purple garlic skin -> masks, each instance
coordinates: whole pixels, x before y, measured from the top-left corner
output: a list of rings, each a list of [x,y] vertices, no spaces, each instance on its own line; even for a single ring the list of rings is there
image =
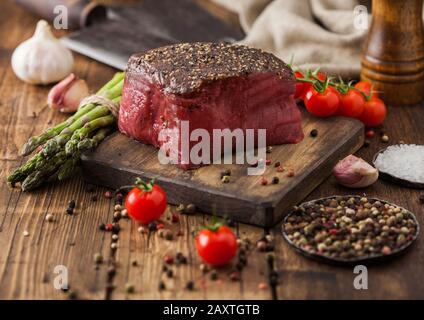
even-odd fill
[[[338,182],[342,185],[346,187],[353,188],[363,188],[371,185],[377,181],[379,175],[379,171],[365,161],[364,160],[353,155],[350,155],[338,162],[336,166],[333,169],[333,173]]]
[[[72,73],[71,74],[53,87],[50,91],[48,95],[47,102],[50,108],[59,110],[60,112],[67,113],[71,113],[77,111],[81,101],[89,95],[89,90],[85,81],[79,78]]]

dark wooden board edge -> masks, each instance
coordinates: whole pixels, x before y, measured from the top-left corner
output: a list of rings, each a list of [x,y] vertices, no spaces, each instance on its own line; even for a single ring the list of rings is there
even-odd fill
[[[414,245],[420,234],[420,228],[419,223],[414,213],[400,206],[378,198],[369,198],[369,199],[382,202],[384,204],[394,205],[409,212],[417,226],[416,232],[412,240],[391,253],[387,255],[379,254],[371,257],[354,259],[345,259],[333,258],[309,252],[295,245],[288,237],[284,230],[284,225],[290,215],[293,211],[286,215],[283,221],[282,227],[282,233],[283,237],[296,252],[306,257],[316,261],[331,264],[329,265],[351,267],[360,264],[365,264],[367,265],[376,264],[392,260],[396,257],[405,254]],[[342,196],[333,196],[312,200],[301,204],[300,206],[304,206],[306,204],[329,199],[333,199],[337,197],[348,198],[352,197],[357,198],[361,198],[360,196],[354,195],[346,195]]]
[[[374,156],[372,162],[373,166],[379,170],[379,177],[389,182],[393,183],[410,188],[419,189],[424,189],[424,183],[420,183],[411,181],[396,177],[386,172],[380,170],[376,167],[375,162],[379,154],[380,154],[387,150],[388,146],[378,151]]]
[[[346,156],[355,152],[362,146],[364,141],[363,126],[358,124],[355,132],[351,132],[351,137],[346,141],[341,141],[337,147],[334,153],[320,159],[309,169],[310,173],[315,170],[321,174],[310,175],[300,184],[293,188],[289,188],[285,193],[281,193],[278,201],[262,201],[239,198],[219,190],[198,184],[195,190],[188,182],[181,180],[175,180],[159,175],[153,175],[149,172],[137,171],[128,169],[124,170],[110,164],[98,161],[92,158],[89,153],[82,156],[82,167],[84,180],[90,183],[116,189],[124,185],[132,184],[135,178],[139,176],[145,179],[155,178],[167,193],[169,204],[191,203],[195,204],[199,211],[220,216],[229,217],[237,221],[262,227],[272,227],[282,220],[292,207],[301,201],[330,175],[333,167],[340,159],[336,154]],[[213,198],[213,205],[209,205],[204,199],[205,195]],[[106,171],[118,178],[112,180],[105,176]],[[193,192],[199,190],[199,193]]]

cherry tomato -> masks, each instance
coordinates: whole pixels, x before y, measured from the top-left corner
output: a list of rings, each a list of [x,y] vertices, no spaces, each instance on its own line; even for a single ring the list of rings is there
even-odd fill
[[[364,94],[365,96],[370,98],[375,97],[377,98],[378,96],[376,92],[374,91],[372,91],[372,83],[365,81],[358,81],[360,82],[356,83],[354,87]]]
[[[296,88],[294,96],[295,99],[302,97],[305,89],[305,82],[297,81],[296,81]],[[302,78],[304,77],[302,73],[298,71],[296,71],[295,74],[296,79]]]
[[[237,239],[231,229],[223,225],[219,225],[215,228],[211,229],[204,229],[199,232],[195,239],[197,251],[200,257],[207,263],[214,266],[221,266],[226,264],[237,254]]]
[[[126,197],[125,206],[129,214],[134,220],[143,224],[147,224],[151,222],[159,219],[165,210],[167,205],[166,195],[163,189],[156,184],[152,183],[146,184],[138,179],[136,182],[136,187],[133,188]]]
[[[305,81],[304,86],[302,98],[304,100],[306,96],[306,93],[312,88],[312,84]],[[327,78],[326,74],[325,74],[321,72],[317,72],[315,76],[320,80],[323,81],[325,81]],[[314,77],[311,76],[309,79],[314,80]]]
[[[316,116],[321,117],[327,117],[333,115],[337,110],[339,106],[339,94],[333,87],[329,87],[322,93],[318,92],[315,88],[311,87],[306,93],[304,102],[307,109],[310,113]]]
[[[359,118],[362,114],[364,110],[365,99],[361,93],[355,90],[349,89],[347,93],[345,94],[340,93],[339,96],[340,102],[339,106],[338,113],[343,116],[355,118]]]
[[[370,100],[365,102],[364,106],[364,110],[360,118],[361,121],[368,127],[374,127],[379,125],[383,122],[385,118],[387,113],[387,109],[384,103],[381,99],[374,97],[373,96]]]

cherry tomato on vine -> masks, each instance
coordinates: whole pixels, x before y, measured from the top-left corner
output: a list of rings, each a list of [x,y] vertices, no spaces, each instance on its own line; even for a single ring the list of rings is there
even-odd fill
[[[195,240],[197,251],[200,257],[207,263],[213,266],[221,266],[227,264],[237,254],[237,238],[231,229],[224,225],[217,223],[211,227],[201,230],[196,237]]]
[[[139,178],[137,178],[135,186],[128,194],[125,201],[125,208],[127,209],[128,213],[134,220],[143,224],[147,224],[151,222],[159,219],[165,210],[167,205],[166,195],[163,189],[152,181],[146,184]]]
[[[324,72],[315,72],[311,73],[314,74],[309,77],[310,80],[317,80],[315,79],[316,77],[317,78],[321,81],[325,81],[327,78],[326,74],[322,73]],[[306,94],[310,88],[312,88],[313,85],[311,83],[305,82],[304,83],[304,88],[303,92],[302,99],[305,99],[306,95]],[[314,75],[315,77],[314,79]]]
[[[302,97],[305,89],[305,82],[297,81],[296,81],[294,98],[297,99]],[[295,74],[296,79],[300,79],[304,77],[302,73],[300,71],[296,71]]]
[[[359,118],[362,114],[364,110],[365,100],[364,96],[358,91],[353,89],[349,89],[346,94],[340,93],[339,96],[340,101],[339,106],[337,114],[343,116],[355,118]]]
[[[380,125],[385,119],[387,113],[387,109],[383,101],[376,97],[372,97],[370,100],[365,102],[364,106],[364,110],[360,118],[361,121],[368,127],[374,127]]]
[[[373,92],[373,87],[372,83],[365,81],[358,81],[360,82],[356,83],[354,87],[365,95],[365,97],[371,98],[374,97],[378,97],[377,93],[374,90]]]
[[[334,114],[338,110],[339,104],[339,94],[336,89],[332,87],[328,87],[322,92],[317,91],[316,88],[312,87],[306,92],[304,101],[307,109],[310,113],[316,116],[321,117],[328,117]]]

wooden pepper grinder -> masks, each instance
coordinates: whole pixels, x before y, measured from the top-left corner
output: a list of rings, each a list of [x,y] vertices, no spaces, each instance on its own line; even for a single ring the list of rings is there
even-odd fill
[[[374,83],[374,87],[386,103],[394,105],[407,105],[419,103],[424,100],[424,35],[422,15],[423,9],[423,0],[373,0],[372,11],[372,22],[361,60],[362,64],[361,79]]]

